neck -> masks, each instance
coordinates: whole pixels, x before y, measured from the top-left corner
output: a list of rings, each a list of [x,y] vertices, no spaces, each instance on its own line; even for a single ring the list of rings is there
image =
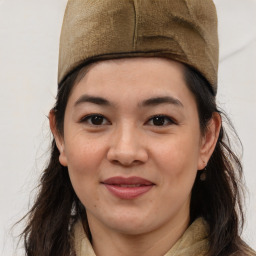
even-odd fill
[[[137,256],[150,256],[163,255],[171,249],[171,248],[183,234],[187,228],[189,223],[189,214],[185,218],[180,216],[171,222],[166,225],[166,222],[163,226],[152,231],[144,234],[135,234],[137,235],[126,234],[109,229],[104,229],[96,220],[90,221],[89,219],[90,228],[92,236],[92,243],[96,256],[104,256],[108,255],[117,256],[126,256],[130,255]]]

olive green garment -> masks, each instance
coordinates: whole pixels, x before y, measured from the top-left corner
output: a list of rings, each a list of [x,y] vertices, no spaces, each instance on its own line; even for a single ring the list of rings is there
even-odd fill
[[[88,63],[99,60],[130,57],[164,57],[184,63],[192,67],[201,73],[208,81],[212,87],[213,94],[216,94],[217,88],[217,77],[218,69],[219,51],[216,8],[212,0],[103,0],[69,0],[66,9],[63,21],[62,30],[60,39],[58,81],[59,87],[73,71]]]
[[[202,218],[198,218],[191,224],[182,236],[168,252],[163,256],[207,256],[208,244],[207,234],[208,226],[206,222]],[[82,222],[78,221],[74,227],[74,244],[76,256],[96,256],[91,245],[91,244],[87,238],[83,228]]]

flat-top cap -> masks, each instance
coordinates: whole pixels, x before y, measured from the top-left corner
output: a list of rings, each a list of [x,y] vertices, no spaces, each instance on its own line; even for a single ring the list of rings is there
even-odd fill
[[[60,40],[58,81],[59,85],[64,81],[66,77],[76,69],[92,61],[117,58],[130,57],[151,57],[153,56],[169,58],[187,64],[191,66],[201,73],[208,81],[211,85],[215,95],[217,88],[218,56],[218,44],[217,21],[216,9],[212,0],[69,0],[65,12]]]

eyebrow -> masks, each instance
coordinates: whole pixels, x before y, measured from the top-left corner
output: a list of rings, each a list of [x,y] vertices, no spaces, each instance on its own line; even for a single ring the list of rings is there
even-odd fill
[[[173,97],[169,96],[158,96],[160,97],[155,97],[147,99],[138,104],[139,107],[156,106],[156,105],[165,104],[170,104],[175,105],[179,107],[184,107],[182,103],[177,99]],[[97,105],[106,106],[110,106],[114,105],[112,104],[106,99],[101,97],[87,95],[83,95],[75,102],[74,106],[77,106],[83,103],[92,103]]]
[[[155,106],[161,104],[167,104],[165,103],[175,105],[179,107],[184,107],[182,103],[177,99],[173,97],[169,96],[160,97],[162,96],[158,97],[156,97],[148,99],[143,101],[140,105],[144,107],[145,106]]]
[[[88,95],[83,95],[75,102],[74,106],[77,106],[81,104],[82,103],[93,103],[98,105],[109,106],[111,105],[109,101],[101,97],[97,97]]]

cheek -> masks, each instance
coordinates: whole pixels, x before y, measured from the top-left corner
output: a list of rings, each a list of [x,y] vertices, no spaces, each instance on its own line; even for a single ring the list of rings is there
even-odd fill
[[[97,143],[97,140],[91,140],[87,138],[85,139],[81,136],[77,136],[72,138],[72,140],[66,140],[65,151],[67,159],[68,169],[72,185],[73,185],[74,189],[79,197],[88,193],[90,193],[91,189],[99,182],[101,162],[105,155],[102,143]],[[80,197],[81,201],[84,200]]]
[[[91,208],[95,208],[100,198],[95,188],[99,186],[100,169],[100,165],[102,158],[104,155],[101,144],[101,148],[97,143],[90,143],[90,139],[85,141],[81,138],[78,140],[74,139],[71,143],[67,144],[66,151],[68,166],[68,170],[72,186],[76,194],[84,206]]]
[[[194,136],[187,134],[185,136],[183,132],[183,136],[173,138],[168,140],[154,148],[154,153],[157,165],[159,170],[161,170],[164,178],[173,184],[178,184],[182,187],[182,184],[187,185],[193,183],[197,170],[197,165],[199,157],[199,136]]]
[[[71,140],[67,140],[65,146],[65,151],[67,159],[68,165],[70,167],[74,167],[76,172],[82,172],[81,174],[92,171],[93,172],[95,171],[95,167],[100,163],[100,161],[104,156],[104,150],[103,143],[98,143],[98,140],[87,138],[86,137],[77,135],[79,136],[72,137],[72,139]]]

